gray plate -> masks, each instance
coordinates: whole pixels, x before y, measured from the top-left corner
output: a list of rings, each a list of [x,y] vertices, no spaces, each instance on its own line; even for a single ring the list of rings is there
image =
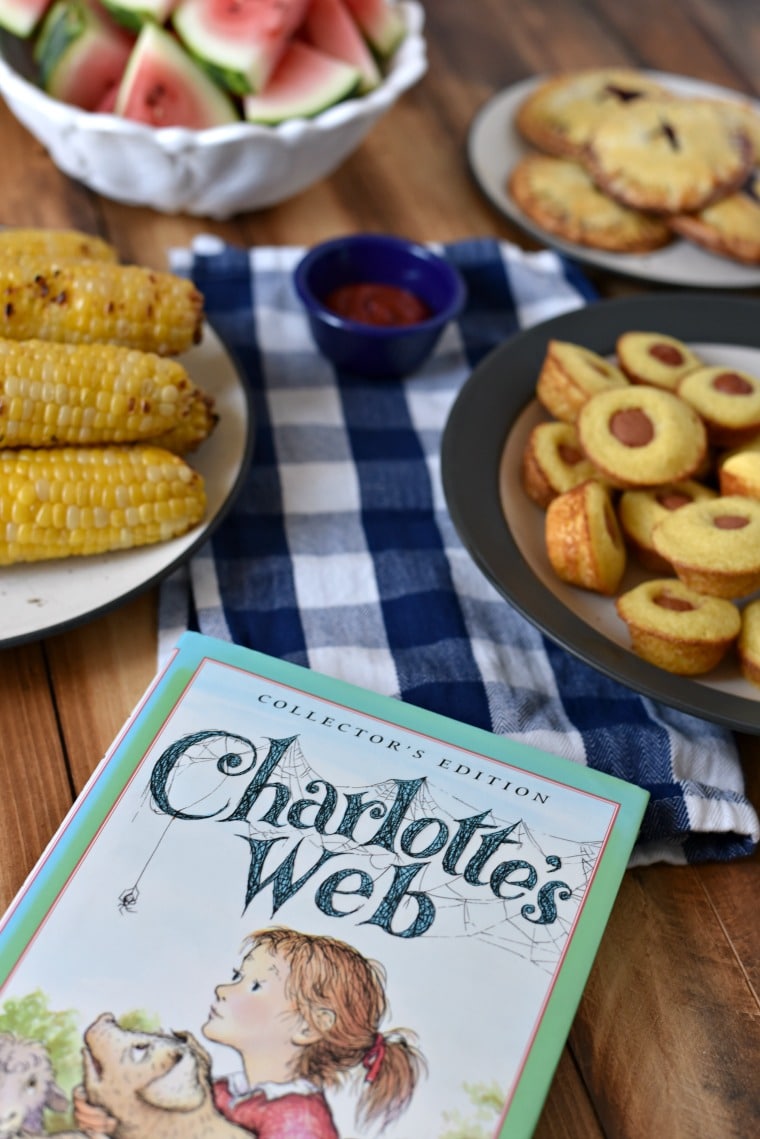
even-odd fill
[[[638,692],[694,715],[742,731],[760,735],[760,691],[743,679],[733,658],[705,678],[691,679],[670,674],[636,657],[628,647],[627,631],[614,613],[614,602],[561,584],[550,571],[543,550],[541,514],[520,489],[518,468],[522,436],[536,412],[534,389],[549,338],[579,343],[603,355],[613,355],[616,338],[624,331],[635,329],[666,333],[732,366],[746,366],[756,358],[755,374],[760,374],[760,300],[728,297],[724,294],[663,294],[659,296],[603,301],[553,319],[510,338],[479,364],[460,392],[451,411],[442,440],[442,480],[448,508],[463,543],[483,573],[514,607],[550,638],[593,667]],[[508,503],[502,511],[501,493]]]

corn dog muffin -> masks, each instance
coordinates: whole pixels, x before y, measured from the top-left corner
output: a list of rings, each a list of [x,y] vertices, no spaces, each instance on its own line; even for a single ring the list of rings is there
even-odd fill
[[[688,346],[676,338],[659,333],[640,331],[631,331],[621,335],[616,342],[616,350],[619,367],[632,383],[646,384],[675,391],[680,380],[689,372],[701,367],[703,362]]]
[[[710,671],[718,665],[739,635],[741,624],[740,610],[731,601],[702,595],[674,578],[649,580],[621,595],[616,602],[616,611],[628,628],[632,649],[638,656],[672,673],[683,675],[697,675]]]
[[[558,421],[540,423],[532,429],[523,454],[522,471],[523,486],[529,498],[544,510],[557,495],[597,475],[594,466],[583,454],[574,425]]]
[[[554,571],[562,580],[584,589],[611,596],[617,591],[626,567],[626,551],[607,487],[592,478],[553,499],[547,509],[545,519],[545,541],[548,557]]]
[[[652,539],[656,551],[671,563],[678,577],[688,586],[707,595],[731,599],[743,597],[760,588],[760,501],[738,495],[722,496],[713,499],[694,502],[668,515],[653,528]]]
[[[606,193],[631,208],[665,214],[682,214],[699,210],[739,188],[745,181],[753,165],[753,149],[747,134],[739,125],[731,126],[715,106],[700,100],[649,98],[635,102],[598,122],[584,151],[583,161],[593,179]]]
[[[536,396],[540,404],[555,418],[570,423],[575,423],[581,408],[591,396],[599,392],[629,386],[629,382],[620,370],[599,354],[580,345],[558,340],[550,340],[537,381]]]
[[[760,686],[760,600],[755,600],[745,605],[742,611],[742,619],[741,628],[737,644],[737,652],[743,677],[755,685]]]
[[[667,97],[667,92],[661,84],[631,68],[598,68],[566,72],[543,81],[526,97],[517,110],[515,121],[516,128],[525,140],[547,154],[573,158],[579,156],[596,124],[612,111],[652,95]]]
[[[672,565],[655,550],[652,537],[654,526],[670,513],[692,502],[716,497],[716,491],[691,479],[654,488],[624,490],[617,505],[618,520],[628,546],[644,569],[658,574],[673,573]]]
[[[700,468],[707,450],[707,436],[705,427],[696,411],[673,393],[658,388],[630,384],[626,389],[602,391],[591,397],[580,410],[577,425],[580,442],[585,454],[609,483],[618,488],[656,486],[690,478]]]
[[[745,371],[735,370],[721,366],[706,366],[689,373],[678,383],[677,395],[694,408],[705,423],[710,443],[720,447],[735,447],[757,434],[760,429],[760,379]]]
[[[576,162],[547,155],[530,154],[521,159],[512,171],[508,181],[508,190],[513,199],[527,217],[544,230],[567,241],[594,248],[623,253],[643,253],[662,248],[673,240],[673,234],[669,226],[660,218],[631,209],[617,202],[598,188],[583,168]]]
[[[728,452],[721,460],[718,467],[718,475],[721,494],[725,496],[738,495],[760,500],[760,450],[752,448]]]

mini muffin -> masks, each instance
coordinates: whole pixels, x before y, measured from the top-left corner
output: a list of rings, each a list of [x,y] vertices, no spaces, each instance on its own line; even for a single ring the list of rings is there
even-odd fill
[[[632,649],[638,656],[672,673],[689,676],[707,673],[718,665],[739,635],[742,620],[738,607],[724,599],[704,596],[674,578],[647,580],[616,600],[616,611],[628,627]]]
[[[753,684],[760,686],[760,600],[755,600],[748,603],[742,610],[742,623],[737,645],[737,651],[743,676]]]
[[[671,564],[655,551],[652,536],[653,527],[670,513],[692,502],[716,497],[715,491],[693,480],[687,480],[653,488],[624,490],[617,505],[618,520],[627,544],[642,566],[649,571],[660,574],[673,572]]]
[[[621,205],[600,190],[581,166],[572,161],[545,155],[530,154],[520,160],[510,175],[507,188],[513,199],[527,217],[544,230],[567,241],[593,248],[622,253],[643,253],[662,248],[673,240],[673,232],[662,219]]]
[[[632,383],[647,384],[674,391],[683,376],[701,366],[703,362],[686,344],[674,337],[659,333],[630,331],[618,337],[616,348],[618,363],[622,371]]]
[[[523,453],[522,478],[524,488],[529,498],[543,509],[558,495],[596,475],[595,468],[582,452],[574,425],[561,422],[542,422],[532,429]]]
[[[600,121],[587,144],[583,160],[593,180],[608,194],[631,208],[665,214],[685,213],[699,210],[740,187],[746,179],[753,164],[753,151],[747,135],[739,126],[731,127],[716,107],[704,101],[680,99],[665,100],[652,98],[635,103]]]
[[[704,366],[686,375],[678,384],[678,396],[693,407],[705,423],[709,441],[716,446],[735,447],[757,434],[760,429],[760,379],[745,371],[734,370],[723,366]]]
[[[668,515],[653,528],[652,539],[656,551],[672,565],[678,577],[687,585],[704,594],[730,599],[744,597],[760,587],[760,501],[738,495],[722,496],[713,499],[694,502]]]
[[[725,496],[737,495],[760,500],[760,450],[753,446],[746,449],[731,451],[722,458],[718,466],[718,475],[721,494]]]
[[[548,506],[545,518],[545,540],[548,557],[554,571],[560,579],[583,589],[611,596],[617,591],[626,567],[626,551],[608,491],[603,484],[595,480],[588,480],[554,499]]]
[[[550,340],[539,374],[536,389],[536,398],[554,418],[574,424],[581,408],[591,396],[599,392],[629,386],[628,380],[616,366],[590,349],[566,341]]]
[[[631,68],[599,68],[566,72],[543,81],[530,93],[517,109],[515,126],[524,139],[547,154],[573,158],[581,153],[592,131],[601,118],[635,101],[654,95],[667,98],[667,93],[661,84]]]
[[[624,389],[603,391],[591,397],[580,411],[577,423],[579,438],[585,454],[612,486],[621,488],[655,486],[691,478],[703,462],[707,449],[707,437],[704,425],[695,410],[673,393],[658,388],[640,385],[630,385]]]
[[[743,186],[735,192],[695,213],[676,215],[668,219],[668,224],[675,233],[712,253],[751,265],[760,264],[760,173],[756,170],[751,173]]]

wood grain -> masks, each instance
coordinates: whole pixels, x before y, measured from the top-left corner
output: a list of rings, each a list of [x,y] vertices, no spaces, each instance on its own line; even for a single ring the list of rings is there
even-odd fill
[[[751,0],[639,0],[635,5],[606,0],[431,0],[426,6],[429,67],[426,77],[395,106],[336,173],[285,203],[223,222],[134,208],[102,199],[57,171],[41,146],[0,105],[2,221],[6,224],[77,227],[109,237],[125,260],[165,268],[168,250],[206,231],[236,243],[306,245],[342,232],[364,229],[402,233],[418,239],[445,241],[473,235],[493,235],[532,249],[538,246],[485,200],[466,165],[467,134],[472,117],[492,94],[529,76],[580,67],[626,64],[686,74],[760,96],[760,7]],[[628,871],[536,1131],[537,1139],[748,1139],[758,1134],[760,1042],[760,855],[735,862],[691,867],[663,865]],[[0,653],[0,909],[8,904],[152,677],[156,666],[156,594],[149,592],[74,630]],[[740,741],[750,797],[760,806],[760,739],[748,736]],[[645,283],[588,270],[603,296],[641,293]]]
[[[0,652],[0,690],[2,702],[2,736],[0,740],[0,807],[2,822],[0,829],[0,910],[6,907],[42,852],[72,801],[72,789],[56,718],[56,711],[42,648],[38,644]]]

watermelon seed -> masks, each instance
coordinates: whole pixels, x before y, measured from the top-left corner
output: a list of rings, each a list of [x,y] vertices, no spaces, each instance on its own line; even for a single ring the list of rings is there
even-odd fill
[[[153,108],[158,107],[165,99],[167,91],[165,84],[158,82],[150,88],[146,96],[146,101],[149,106]]]

